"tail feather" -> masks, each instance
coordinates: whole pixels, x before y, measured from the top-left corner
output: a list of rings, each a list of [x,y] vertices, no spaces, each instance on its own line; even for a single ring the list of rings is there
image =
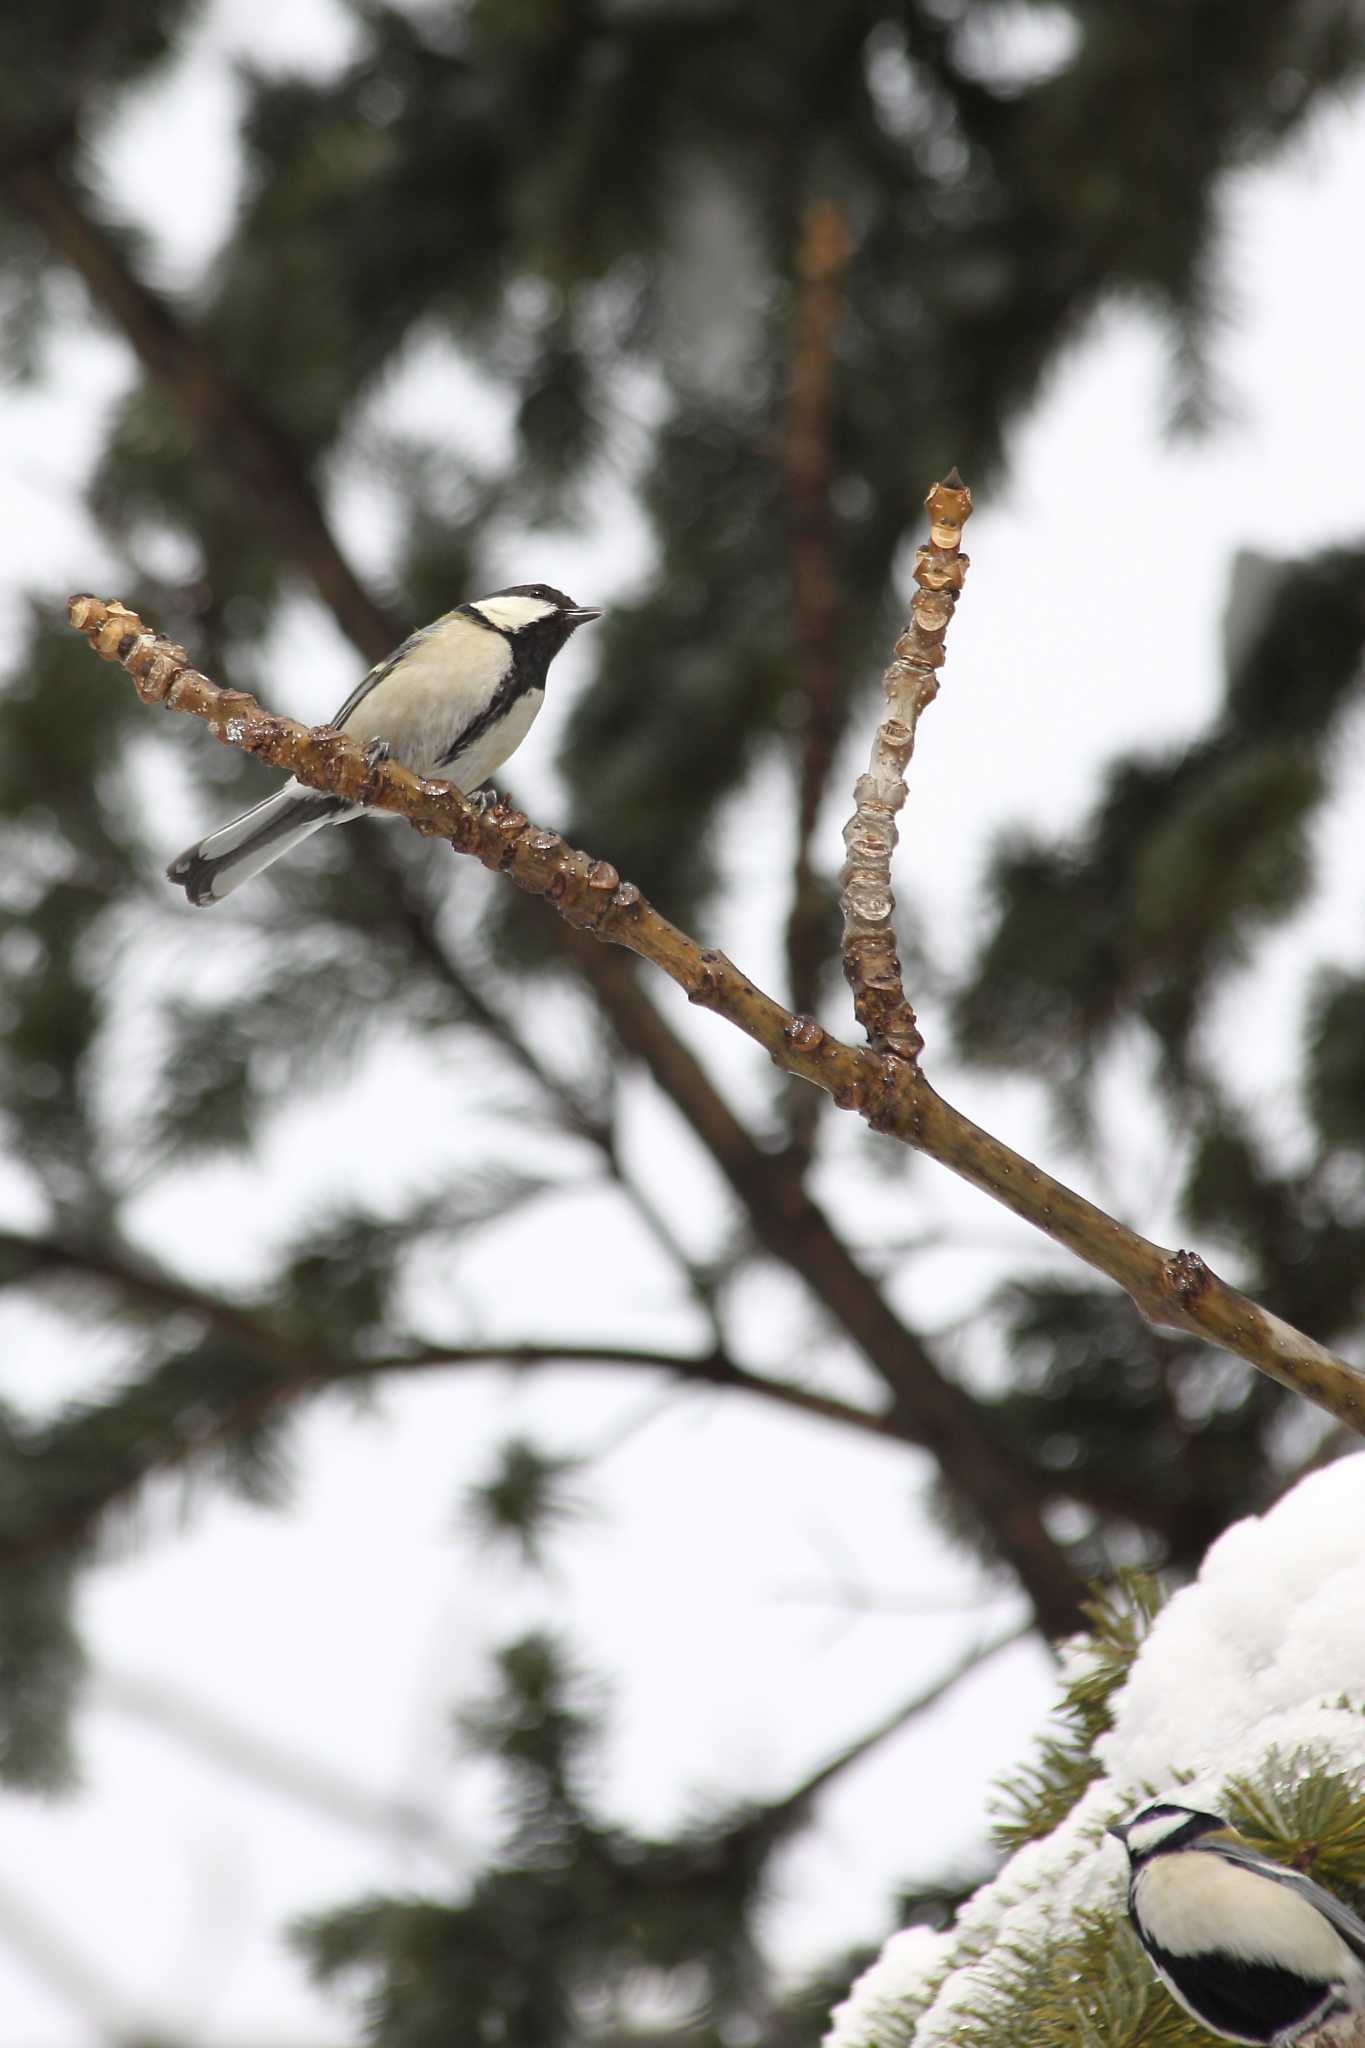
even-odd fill
[[[201,906],[216,903],[324,825],[356,812],[358,808],[335,797],[292,784],[183,852],[166,869],[169,880],[183,886],[190,903]]]

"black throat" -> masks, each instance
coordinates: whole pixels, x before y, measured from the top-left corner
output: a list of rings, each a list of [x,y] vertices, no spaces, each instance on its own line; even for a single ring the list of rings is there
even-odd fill
[[[471,622],[503,639],[511,653],[511,665],[484,709],[468,724],[436,765],[451,768],[472,745],[500,722],[517,699],[531,689],[544,692],[549,664],[571,635],[574,624],[557,613],[548,614],[543,621],[535,621],[511,635],[494,626],[473,606],[467,604],[458,608]]]

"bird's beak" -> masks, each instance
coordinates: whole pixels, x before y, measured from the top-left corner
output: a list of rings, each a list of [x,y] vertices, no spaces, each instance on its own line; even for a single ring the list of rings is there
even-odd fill
[[[576,627],[582,624],[591,622],[603,616],[601,608],[581,607],[574,607],[565,614],[568,621]]]

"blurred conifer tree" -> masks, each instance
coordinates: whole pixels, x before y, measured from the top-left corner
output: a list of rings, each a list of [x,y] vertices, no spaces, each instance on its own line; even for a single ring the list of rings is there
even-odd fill
[[[797,770],[804,710],[785,452],[801,226],[813,201],[832,202],[848,228],[821,483],[833,612],[834,739],[862,706],[897,615],[891,573],[928,481],[955,461],[980,491],[1058,354],[1106,302],[1139,301],[1170,329],[1173,416],[1200,417],[1223,180],[1270,155],[1361,69],[1365,35],[1354,0],[994,7],[952,0],[484,0],[420,7],[354,6],[355,56],[332,74],[245,77],[243,205],[196,291],[171,301],[144,242],[117,222],[92,166],[107,125],[196,31],[196,9],[172,0],[53,0],[0,18],[0,304],[10,367],[39,374],[72,269],[138,360],[88,487],[127,597],[210,669],[277,701],[262,654],[286,596],[311,590],[367,656],[481,585],[513,534],[591,518],[609,479],[626,479],[649,522],[653,568],[604,625],[561,761],[571,804],[561,824],[689,924],[722,889],[720,809],[775,757]],[[135,1015],[157,1082],[129,1101],[110,1062],[129,999],[108,964],[181,929],[145,781],[192,774],[207,818],[259,790],[255,769],[171,734],[95,669],[44,591],[0,699],[0,1056],[6,1136],[40,1223],[0,1229],[0,1283],[125,1334],[125,1371],[59,1413],[7,1413],[0,1439],[0,1767],[12,1783],[60,1783],[81,1659],[69,1601],[107,1515],[158,1470],[201,1465],[254,1500],[285,1491],[290,1410],[328,1386],[421,1365],[406,1286],[420,1259],[531,1203],[552,1177],[508,1142],[447,1195],[382,1215],[345,1190],[247,1297],[138,1243],[126,1207],[148,1176],[252,1144],[280,1108],[393,1031],[492,1045],[533,1109],[671,1250],[678,1303],[703,1309],[716,1338],[680,1375],[722,1387],[747,1367],[726,1312],[747,1266],[815,1212],[776,1098],[731,1147],[714,1260],[688,1261],[619,1142],[621,1081],[651,1014],[605,969],[569,992],[592,1016],[571,1057],[524,1026],[526,990],[579,957],[503,892],[481,929],[449,895],[449,867],[407,834],[340,833],[257,884],[239,979]],[[1185,1197],[1190,1226],[1241,1249],[1241,1283],[1323,1340],[1360,1341],[1365,1250],[1365,968],[1337,967],[1310,991],[1302,1073],[1309,1136],[1290,1162],[1270,1149],[1233,1085],[1204,1066],[1199,1028],[1231,971],[1310,900],[1310,843],[1365,641],[1365,551],[1353,538],[1293,573],[1247,559],[1233,584],[1223,708],[1190,748],[1116,762],[1079,834],[1011,836],[998,850],[989,932],[952,997],[962,1055],[1044,1081],[1080,1143],[1121,1022],[1143,1030],[1171,1127],[1195,1133]],[[829,1986],[783,2001],[764,1970],[756,1916],[771,1855],[810,1811],[805,1795],[660,1843],[602,1821],[585,1775],[598,1718],[553,1641],[508,1647],[494,1704],[464,1732],[500,1760],[516,1791],[505,1852],[463,1898],[364,1902],[304,1931],[316,1971],[359,1974],[382,2048],[461,2040],[628,2048],[651,1999],[674,2015],[651,2042],[797,2048],[819,2036]],[[1132,1558],[1180,1574],[1231,1516],[1262,1503],[1285,1477],[1287,1395],[1261,1377],[1139,1323],[1127,1301],[1075,1279],[1016,1278],[988,1305],[1013,1370],[969,1408],[1018,1469],[1040,1529],[1030,1591],[1045,1626],[1078,1612],[1082,1580]],[[503,457],[458,413],[415,438],[382,437],[365,407],[382,374],[420,340],[454,346],[510,438]],[[536,1557],[565,1509],[563,1463],[517,1442],[478,1496],[476,1519]],[[369,590],[329,524],[329,477],[363,459],[396,537]],[[945,1526],[1007,1568],[990,1508],[951,1441],[935,1445]],[[864,1296],[838,1332],[888,1378],[889,1306],[874,1357]],[[952,1353],[902,1325],[905,1370],[956,1374]],[[847,1253],[816,1227],[808,1278]],[[1048,32],[1047,62],[1017,61],[1029,23]],[[674,1086],[704,1128],[706,1077]],[[882,1428],[923,1442],[893,1397]]]

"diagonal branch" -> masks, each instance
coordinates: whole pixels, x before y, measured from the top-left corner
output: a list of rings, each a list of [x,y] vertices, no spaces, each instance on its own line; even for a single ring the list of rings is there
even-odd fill
[[[222,690],[189,667],[184,651],[152,634],[123,606],[81,596],[70,601],[71,622],[104,658],[126,667],[144,699],[199,716],[223,740],[259,755],[311,786],[404,815],[427,836],[437,836],[552,903],[566,922],[641,955],[668,974],[695,1003],[714,1011],[753,1038],[783,1070],[802,1076],[877,1129],[938,1160],[1122,1287],[1148,1320],[1201,1338],[1238,1355],[1358,1431],[1365,1425],[1365,1374],[1220,1280],[1196,1253],[1157,1247],[972,1123],[935,1092],[911,1060],[844,1044],[764,994],[719,951],[702,947],[661,915],[608,863],[568,848],[562,838],[501,805],[482,816],[449,784],[417,778],[394,762],[369,763],[361,749],[329,727],[310,729],[264,712],[246,693]],[[1013,1462],[983,1436],[975,1403],[945,1381],[924,1389],[917,1380],[905,1396],[924,1395],[925,1442],[963,1484],[963,1444],[988,1450],[987,1465],[966,1491],[1001,1537],[1022,1576],[1045,1556],[1020,1553],[1028,1525],[1013,1526],[1021,1492]],[[1047,1611],[1057,1614],[1060,1585],[1051,1585]],[[1039,1523],[1037,1501],[1028,1494],[1028,1522]]]
[[[949,1485],[970,1503],[1019,1573],[1046,1631],[1063,1634],[1079,1622],[1082,1585],[1043,1522],[1044,1490],[995,1444],[975,1403],[943,1379],[929,1350],[896,1315],[801,1186],[798,1157],[772,1160],[740,1124],[629,968],[557,920],[548,927],[560,950],[579,970],[620,1042],[640,1058],[704,1143],[724,1144],[716,1156],[763,1246],[792,1270],[857,1345],[892,1391],[895,1432],[933,1452]],[[343,558],[301,454],[275,422],[263,426],[250,393],[223,371],[202,331],[180,321],[168,304],[131,273],[116,242],[82,206],[77,188],[38,162],[9,191],[46,228],[55,249],[79,271],[98,306],[123,329],[145,366],[206,448],[235,480],[249,509],[315,583],[322,598],[368,659],[382,659],[397,636]]]
[[[53,162],[34,154],[0,167],[0,187],[45,233],[55,252],[81,277],[96,304],[118,324],[151,378],[163,388],[227,471],[236,477],[256,515],[286,556],[306,571],[345,632],[374,660],[380,660],[401,635],[359,580],[331,531],[300,452],[237,381],[221,368],[165,297],[148,288],[130,269],[118,244],[84,206],[79,191]]]

